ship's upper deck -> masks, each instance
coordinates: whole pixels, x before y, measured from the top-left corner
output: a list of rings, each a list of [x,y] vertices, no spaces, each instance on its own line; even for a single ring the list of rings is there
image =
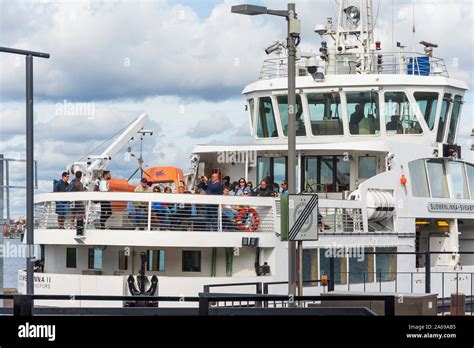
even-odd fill
[[[327,75],[319,80],[308,74],[302,74],[296,78],[296,127],[297,143],[314,143],[353,142],[382,140],[423,144],[431,146],[443,143],[455,144],[464,94],[468,87],[465,82],[440,75],[430,76],[399,74],[353,74]],[[272,144],[286,143],[288,123],[287,79],[283,77],[268,79],[261,79],[245,87],[243,92],[246,96],[249,115],[250,133],[257,142]]]

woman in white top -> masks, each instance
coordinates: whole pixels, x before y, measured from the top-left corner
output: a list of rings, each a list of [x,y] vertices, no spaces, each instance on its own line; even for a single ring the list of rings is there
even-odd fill
[[[110,201],[101,201],[100,227],[101,229],[105,229],[105,224],[112,214],[111,204]],[[99,186],[99,191],[103,192],[107,192],[110,191],[109,182],[111,178],[111,176],[110,171],[104,171]]]

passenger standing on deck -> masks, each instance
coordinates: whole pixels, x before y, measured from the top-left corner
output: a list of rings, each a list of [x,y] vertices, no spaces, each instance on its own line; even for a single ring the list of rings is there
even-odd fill
[[[133,202],[135,209],[135,220],[137,229],[144,229],[147,221],[148,203],[145,201],[135,201]],[[143,193],[148,193],[153,192],[153,189],[149,186],[146,178],[142,178],[139,185],[134,189],[134,192]]]
[[[67,213],[68,213],[69,207],[69,203],[66,201],[57,201],[56,204],[56,213],[58,216],[58,228],[60,229],[64,229],[64,225]],[[68,190],[69,185],[68,181],[69,177],[69,173],[68,172],[64,172],[63,171],[61,180],[58,181],[54,186],[54,192],[67,192]]]
[[[260,187],[255,191],[255,195],[257,196],[266,197],[272,197],[274,194],[273,190],[269,187],[267,182],[266,180],[262,180],[260,184]]]
[[[100,227],[105,230],[105,224],[112,214],[111,204],[110,201],[101,201],[101,203]],[[104,171],[99,186],[99,191],[104,192],[108,192],[110,191],[109,182],[110,178],[111,180],[111,176],[110,171]]]
[[[219,174],[217,173],[213,173],[211,176],[211,182],[209,183],[208,184],[207,194],[210,195],[222,195],[223,193],[223,187],[219,180]]]
[[[197,190],[203,190],[207,191],[208,187],[208,178],[205,176],[201,176],[199,184],[197,186]]]
[[[208,184],[207,194],[210,195],[222,195],[223,193],[223,187],[221,183],[220,182],[218,173],[213,173],[211,176],[211,180]],[[208,212],[210,219],[211,225],[211,229],[215,231],[219,230],[218,229],[218,206],[216,205],[209,205],[208,208]]]
[[[281,183],[282,192],[280,193],[283,195],[288,195],[289,191],[288,193],[288,185],[286,180],[283,180]]]
[[[77,227],[83,228],[83,221],[85,214],[85,201],[74,201],[74,205],[71,214],[71,220],[73,224]],[[81,181],[82,177],[82,171],[76,171],[75,177],[71,182],[67,190],[73,192],[78,192],[85,191],[84,185]]]
[[[237,196],[243,196],[243,192],[244,192],[247,186],[246,180],[244,178],[240,178],[238,184],[238,188],[235,194]]]

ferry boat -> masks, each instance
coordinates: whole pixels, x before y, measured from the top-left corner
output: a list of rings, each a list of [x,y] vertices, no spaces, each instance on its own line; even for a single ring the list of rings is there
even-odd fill
[[[408,293],[425,292],[425,266],[427,261],[423,254],[402,254],[430,251],[431,291],[444,298],[457,291],[472,295],[474,256],[458,252],[474,250],[474,164],[463,159],[461,148],[456,143],[467,83],[450,77],[443,60],[434,56],[437,44],[421,41],[422,53],[407,52],[401,44],[398,52],[382,52],[380,43],[374,39],[371,0],[362,0],[356,4],[340,0],[338,18],[328,18],[326,24],[316,26],[315,33],[324,39],[318,54],[298,51],[296,75],[297,103],[296,108],[297,192],[317,193],[324,226],[317,241],[304,242],[302,262],[305,295],[320,294],[328,289],[320,280],[329,273],[329,258],[334,255],[335,290],[374,291]],[[73,164],[68,170],[83,172],[87,192],[44,193],[35,195],[35,243],[41,245],[40,266],[35,274],[35,292],[39,294],[80,294],[133,295],[129,281],[134,282],[144,259],[150,288],[155,275],[155,296],[195,296],[209,284],[273,283],[268,292],[275,294],[288,293],[288,243],[281,238],[280,197],[233,196],[178,193],[93,192],[93,180],[100,176],[113,156],[133,137],[143,131],[148,117],[144,113],[134,121],[103,154]],[[240,145],[197,145],[191,154],[190,169],[177,184],[156,183],[165,186],[187,185],[186,189],[194,193],[201,177],[217,173],[222,177],[243,178],[257,185],[263,179],[280,184],[287,176],[287,130],[288,126],[287,69],[284,44],[278,43],[269,49],[274,52],[263,64],[259,79],[243,88],[252,144]],[[67,201],[73,219],[74,207],[84,207],[84,228],[67,222],[64,229],[58,228],[57,205]],[[64,301],[36,301],[51,306],[122,306],[120,302]],[[216,289],[220,292],[255,292],[251,284]],[[112,213],[102,226],[100,205],[111,201]],[[19,292],[25,292],[25,271],[19,271]],[[144,177],[161,175],[144,170]],[[361,250],[376,252],[367,256]]]

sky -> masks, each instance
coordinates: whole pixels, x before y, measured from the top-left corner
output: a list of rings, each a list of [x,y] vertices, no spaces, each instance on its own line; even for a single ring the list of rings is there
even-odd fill
[[[145,110],[152,119],[146,127],[154,129],[154,135],[144,139],[144,158],[147,163],[174,165],[188,171],[190,153],[195,145],[209,143],[245,143],[249,141],[247,115],[244,109],[245,100],[241,93],[244,86],[256,80],[265,55],[264,48],[285,37],[286,27],[284,20],[267,16],[248,17],[231,14],[230,7],[238,1],[205,0],[109,1],[20,1],[0,0],[0,46],[21,48],[51,53],[51,59],[34,59],[35,156],[38,161],[39,192],[51,191],[53,179],[57,179],[68,164],[78,160],[96,148]],[[434,55],[445,58],[450,76],[473,84],[474,34],[473,1],[417,0],[414,13],[417,42],[422,40],[439,43]],[[0,152],[9,158],[25,158],[25,95],[24,58],[3,53],[0,57]],[[398,40],[408,47],[412,47],[413,1],[392,0],[373,0],[376,37],[385,51],[396,51],[395,45]],[[312,31],[316,24],[324,24],[327,16],[336,16],[337,6],[334,0],[296,1],[296,8],[302,23],[301,50],[317,52],[322,39]],[[473,95],[470,91],[465,98],[460,141],[466,154],[471,142],[469,136],[473,127]],[[136,159],[127,155],[125,149],[115,157],[109,167],[116,176],[127,177],[136,169]],[[13,216],[24,214],[24,191],[12,190],[11,209]],[[11,169],[11,185],[24,185],[24,164],[16,164]],[[279,9],[287,7],[284,1],[260,0],[252,3]],[[70,112],[63,106],[72,105],[78,107],[81,102],[88,109]],[[139,142],[132,142],[133,153],[139,154]]]

